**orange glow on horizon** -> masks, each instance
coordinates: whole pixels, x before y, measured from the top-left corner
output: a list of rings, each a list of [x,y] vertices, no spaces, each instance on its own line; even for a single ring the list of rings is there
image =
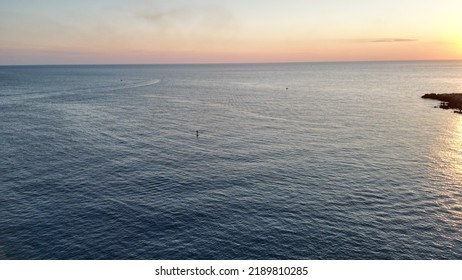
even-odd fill
[[[5,11],[0,18],[0,64],[83,63],[219,63],[274,62],[347,61],[387,60],[431,60],[462,59],[462,28],[459,12],[462,8],[462,4],[456,1],[440,5],[414,0],[408,0],[404,6],[398,0],[380,1],[369,1],[365,4],[337,0],[327,1],[293,1],[289,6],[286,1],[274,0],[270,6],[256,1],[214,1],[213,5],[204,0],[198,0],[186,6],[180,1],[169,1],[159,5],[153,1],[132,1],[115,4],[102,0],[90,4],[79,1],[59,1],[54,4],[38,1],[30,1],[30,5],[21,5],[16,0],[5,4]],[[425,10],[435,12],[430,21]],[[418,14],[415,7],[419,7]]]

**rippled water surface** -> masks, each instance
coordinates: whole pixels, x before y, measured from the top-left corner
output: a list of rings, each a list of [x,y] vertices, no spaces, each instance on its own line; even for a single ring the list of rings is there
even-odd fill
[[[434,108],[436,102],[420,99],[421,94],[432,92],[462,92],[462,62],[383,62],[379,63],[315,63],[307,64],[124,66],[40,66],[0,67],[0,258],[15,259],[462,259],[462,115]]]

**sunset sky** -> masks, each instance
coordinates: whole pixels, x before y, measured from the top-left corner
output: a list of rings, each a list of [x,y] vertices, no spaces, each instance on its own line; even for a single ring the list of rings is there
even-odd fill
[[[0,65],[19,64],[186,63],[272,62],[402,60],[462,59],[462,0],[246,0],[171,0],[167,1],[149,0],[78,0],[74,1],[46,0],[0,0]]]

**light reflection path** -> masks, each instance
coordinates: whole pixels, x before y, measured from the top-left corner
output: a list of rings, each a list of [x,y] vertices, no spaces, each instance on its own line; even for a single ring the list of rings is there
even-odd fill
[[[438,217],[446,229],[444,231],[446,236],[442,236],[445,240],[449,250],[462,246],[462,116],[457,115],[451,118],[451,122],[447,124],[441,138],[435,144],[435,154],[436,160],[435,164],[436,168],[435,172],[437,181],[435,185],[437,194],[437,202],[439,210]]]

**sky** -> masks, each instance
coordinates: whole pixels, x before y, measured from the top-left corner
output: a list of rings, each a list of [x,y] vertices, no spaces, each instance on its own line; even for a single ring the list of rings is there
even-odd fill
[[[70,64],[209,63],[276,62],[407,60],[433,60],[462,59],[462,0],[242,0],[77,0],[0,0],[0,65],[37,64]]]

